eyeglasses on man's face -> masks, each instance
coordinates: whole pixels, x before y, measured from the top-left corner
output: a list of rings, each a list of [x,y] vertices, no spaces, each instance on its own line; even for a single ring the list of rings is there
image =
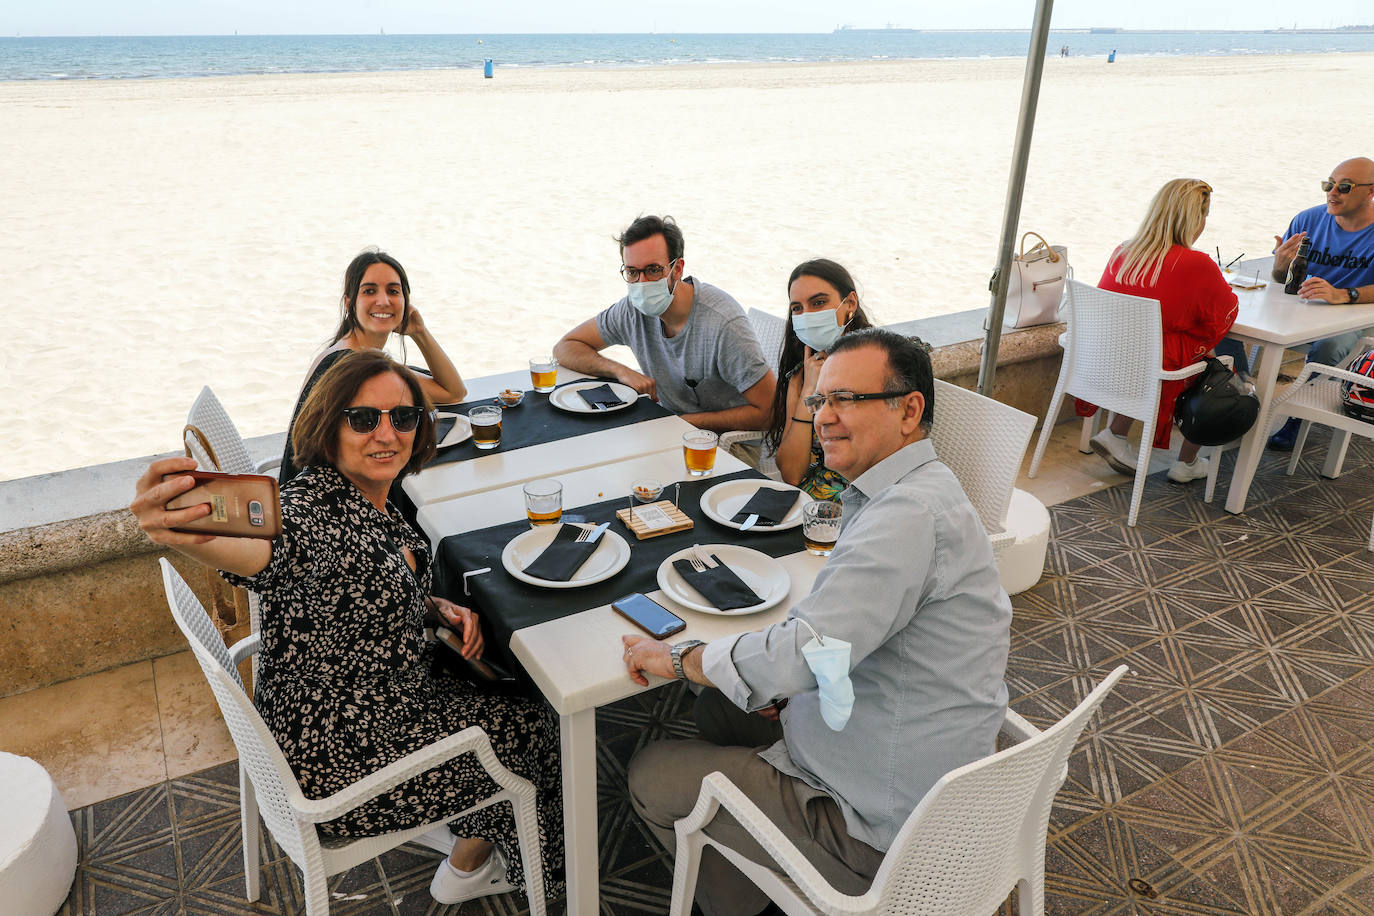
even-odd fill
[[[1356,187],[1374,186],[1374,182],[1361,183],[1357,183],[1346,180],[1342,180],[1338,182],[1334,182],[1329,180],[1323,180],[1320,184],[1322,191],[1328,193],[1334,188],[1339,193],[1343,195],[1348,194]]]
[[[857,393],[843,389],[839,389],[823,394],[817,393],[802,399],[805,406],[814,413],[818,411],[822,405],[827,404],[834,410],[839,411],[843,410],[858,402],[868,400],[884,400],[909,395],[912,391],[888,391],[872,393]]]
[[[671,268],[677,259],[673,259],[668,265],[653,264],[640,268],[621,265],[620,274],[627,282],[634,283],[641,282],[641,279],[652,282],[663,278]]]
[[[392,428],[398,433],[409,433],[415,430],[424,411],[420,406],[403,405],[386,410],[370,407],[349,407],[342,410],[350,428],[355,434],[369,434],[378,427],[382,414],[388,415]]]

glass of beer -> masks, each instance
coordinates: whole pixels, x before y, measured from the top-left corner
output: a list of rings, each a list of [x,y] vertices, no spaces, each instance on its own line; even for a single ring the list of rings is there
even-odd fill
[[[560,522],[562,513],[562,485],[560,481],[551,479],[539,479],[525,483],[523,489],[527,517],[532,525],[537,526],[556,524]]]
[[[500,445],[502,424],[502,408],[495,406],[479,406],[469,410],[468,414],[471,424],[474,443],[478,449],[485,450],[493,449]]]
[[[804,543],[808,552],[814,555],[828,557],[831,553],[840,533],[842,513],[842,504],[827,500],[818,500],[804,504],[802,512],[802,523]]]
[[[682,439],[685,465],[690,476],[697,477],[709,476],[713,472],[718,437],[716,433],[708,430],[693,430],[684,434]]]
[[[545,393],[553,391],[556,385],[558,363],[554,357],[547,356],[529,360],[529,365],[532,387],[536,392]]]

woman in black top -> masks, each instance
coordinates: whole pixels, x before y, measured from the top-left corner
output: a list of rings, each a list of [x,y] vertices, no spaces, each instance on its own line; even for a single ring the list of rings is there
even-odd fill
[[[209,504],[168,512],[166,502],[190,488],[191,477],[162,477],[194,468],[191,458],[156,461],[140,481],[132,510],[149,536],[221,571],[226,580],[258,592],[262,599],[261,653],[254,701],[309,798],[322,798],[408,754],[473,724],[484,728],[501,763],[535,784],[541,849],[548,873],[561,870],[563,860],[559,735],[553,715],[542,702],[491,693],[433,671],[432,646],[423,639],[423,617],[433,610],[462,635],[464,657],[478,657],[484,648],[476,613],[430,594],[432,571],[428,541],[402,518],[386,495],[394,479],[419,468],[436,449],[430,404],[416,375],[375,349],[345,355],[318,382],[297,418],[293,438],[305,469],[282,490],[283,535],[272,541],[190,535],[168,530],[209,514]],[[490,795],[495,787],[471,755],[463,755],[320,827],[323,833],[366,837],[442,820]],[[431,891],[440,902],[449,903],[515,888],[524,880],[510,807],[496,804],[450,824],[459,838],[448,861],[440,864]]]
[[[354,258],[346,269],[341,300],[341,320],[330,346],[318,356],[308,371],[288,426],[287,439],[279,472],[279,482],[284,485],[299,472],[292,445],[292,431],[296,418],[315,384],[334,363],[347,353],[365,349],[382,349],[393,332],[411,339],[417,344],[433,377],[419,376],[421,387],[433,403],[448,404],[460,402],[466,394],[466,387],[453,363],[428,330],[419,311],[410,301],[410,285],[405,270],[395,258],[377,249],[367,249]]]

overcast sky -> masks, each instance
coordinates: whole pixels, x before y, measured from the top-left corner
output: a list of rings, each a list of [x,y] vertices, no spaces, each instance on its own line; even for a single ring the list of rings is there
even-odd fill
[[[16,0],[0,12],[0,35],[155,35],[178,34],[366,34],[385,28],[388,33],[671,32],[824,32],[842,23],[862,27],[898,26],[923,29],[1029,28],[1034,0],[940,0],[680,0],[658,4],[634,0],[510,0],[479,3],[468,0],[51,0],[27,3]],[[1367,0],[1331,0],[1318,4],[1300,4],[1285,0],[1153,0],[1059,0],[1051,22],[1057,29],[1108,26],[1141,29],[1181,29],[1322,28],[1374,22],[1374,4]]]

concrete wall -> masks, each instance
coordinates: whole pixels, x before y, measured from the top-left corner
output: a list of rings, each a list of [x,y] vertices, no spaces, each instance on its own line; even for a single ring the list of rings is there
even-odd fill
[[[0,483],[0,633],[0,696],[6,696],[126,664],[185,650],[185,642],[168,613],[156,560],[162,553],[144,537],[125,507],[133,494],[133,483],[153,458],[147,457]],[[1006,333],[1002,339],[993,397],[1038,417],[1043,416],[1059,370],[1061,324]],[[982,310],[899,324],[893,328],[931,342],[935,376],[967,388],[976,388],[982,341]],[[214,598],[204,568],[178,555],[166,553],[208,609]],[[248,440],[249,451],[255,460],[280,455],[284,433]]]

